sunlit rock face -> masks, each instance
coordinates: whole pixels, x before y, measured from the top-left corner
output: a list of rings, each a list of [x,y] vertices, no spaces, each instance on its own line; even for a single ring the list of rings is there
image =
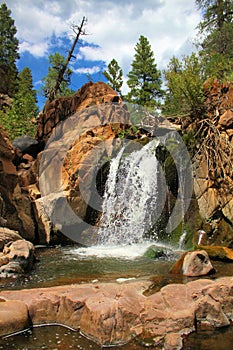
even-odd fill
[[[73,115],[77,112],[85,109],[95,105],[120,102],[121,100],[117,93],[106,84],[102,82],[95,83],[89,82],[81,87],[74,95],[69,97],[59,98],[51,102],[47,102],[42,112],[40,112],[37,123],[38,126],[36,138],[40,143],[46,143],[52,132],[55,127],[62,121]]]
[[[113,345],[124,344],[137,337],[139,341],[149,341],[151,346],[163,345],[165,349],[182,349],[182,336],[199,329],[214,329],[230,325],[233,317],[232,299],[233,281],[231,277],[214,280],[200,279],[183,284],[171,284],[164,287],[159,291],[147,297],[143,293],[150,285],[149,281],[137,281],[122,283],[96,283],[45,288],[11,291],[1,291],[0,315],[5,315],[6,306],[13,306],[20,305],[18,317],[9,329],[9,316],[1,320],[1,336],[11,331],[23,329],[29,319],[34,324],[57,322],[78,329],[86,336],[101,345],[109,346]]]

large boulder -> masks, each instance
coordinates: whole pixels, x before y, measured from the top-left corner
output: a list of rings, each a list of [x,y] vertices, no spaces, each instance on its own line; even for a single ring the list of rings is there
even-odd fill
[[[187,252],[187,253],[184,258],[183,263],[182,269],[183,273],[185,276],[194,277],[206,275],[213,271],[214,271],[214,269],[210,261],[208,254],[203,250],[198,250],[191,252]]]
[[[17,300],[7,300],[1,299],[0,302],[0,336],[11,334],[26,329],[30,326],[30,320],[27,307],[24,302]]]
[[[0,227],[0,251],[2,251],[4,247],[4,245],[10,242],[11,242],[22,239],[22,238],[17,231],[11,230],[5,227]]]
[[[30,242],[22,239],[12,242],[6,243],[1,254],[0,252],[0,277],[6,277],[13,274],[14,275],[21,274],[27,272],[32,269],[35,261],[34,248],[33,244]]]

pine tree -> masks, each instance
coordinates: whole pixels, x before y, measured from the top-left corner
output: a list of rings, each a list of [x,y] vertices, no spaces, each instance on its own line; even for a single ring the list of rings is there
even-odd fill
[[[203,19],[199,25],[199,30],[200,38],[203,38],[198,43],[201,48],[201,54],[209,76],[216,77],[220,79],[226,77],[230,74],[232,74],[233,66],[233,2],[230,0],[196,0],[196,3],[199,9],[201,9],[203,15]]]
[[[155,61],[154,54],[151,48],[151,46],[147,38],[141,35],[137,44],[135,48],[136,53],[134,57],[134,61],[132,63],[132,68],[128,75],[128,79],[127,83],[130,89],[130,91],[127,96],[127,100],[132,103],[140,105],[149,107],[153,107],[159,104],[158,99],[162,96],[163,92],[161,88],[162,83],[161,76],[161,72],[157,68]]]
[[[18,40],[15,35],[17,31],[15,26],[14,21],[11,17],[11,11],[7,7],[4,2],[0,7],[0,92],[7,94],[11,97],[14,93],[16,88],[16,78],[17,74],[16,61],[19,57],[18,50]]]
[[[103,73],[104,76],[108,79],[108,83],[111,88],[113,88],[121,97],[121,88],[123,84],[123,72],[118,63],[115,59],[112,59],[110,63],[108,65],[108,70],[105,70]]]
[[[42,88],[42,93],[45,97],[49,97],[53,95],[57,81],[59,73],[64,66],[65,62],[65,57],[58,53],[54,53],[56,54],[51,54],[49,57],[49,61],[50,65],[47,76],[42,79],[43,84],[44,84]],[[69,95],[73,93],[71,89],[69,89],[69,85],[71,80],[72,71],[68,66],[64,74],[63,79],[60,85],[59,84],[59,89],[52,98],[56,98],[61,96],[65,96]]]

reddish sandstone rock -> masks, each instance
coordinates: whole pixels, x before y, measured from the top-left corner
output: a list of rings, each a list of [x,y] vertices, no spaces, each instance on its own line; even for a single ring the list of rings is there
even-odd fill
[[[203,250],[196,250],[192,252],[187,252],[187,253],[184,258],[183,262],[182,271],[185,276],[193,277],[205,275],[209,274],[210,272],[214,270],[209,258],[208,254]]]
[[[1,209],[1,215],[2,217],[0,221],[6,226],[11,229],[18,231],[23,238],[34,240],[35,236],[35,227],[33,219],[31,212],[32,209],[30,200],[28,196],[24,193],[22,191],[20,187],[18,175],[15,167],[13,163],[14,152],[9,140],[5,133],[0,128],[0,194],[3,201],[3,205]]]
[[[219,120],[219,125],[222,127],[227,128],[225,129],[232,128],[233,128],[233,112],[231,110],[227,110],[223,115],[222,114]]]
[[[112,89],[106,84],[102,82],[95,83],[89,82],[80,89],[77,92],[74,96],[62,98],[57,99],[51,102],[47,102],[45,106],[43,111],[39,114],[37,135],[36,137],[39,142],[45,144],[50,136],[53,129],[62,121],[73,115],[78,111],[85,109],[91,106],[101,104],[115,102],[119,102],[120,99],[116,92]]]
[[[27,306],[22,301],[16,300],[10,300],[6,301],[2,300],[0,302],[0,336],[1,336],[24,330],[30,326],[30,320],[29,318]]]
[[[216,328],[228,325],[233,318],[233,280],[230,276],[215,281],[204,279],[193,281],[184,285],[178,284],[167,285],[158,292],[147,297],[141,293],[149,287],[150,281],[135,281],[122,284],[114,283],[107,283],[87,284],[14,291],[0,291],[0,297],[9,300],[18,300],[27,305],[30,318],[34,324],[54,322],[62,323],[81,330],[83,334],[91,338],[96,342],[103,345],[114,345],[126,342],[135,337],[154,339],[154,343],[164,343],[164,349],[181,349],[181,336],[194,331],[196,322],[200,328]]]
[[[1,263],[0,269],[0,273],[2,277],[6,277],[10,274],[21,274],[33,268],[35,258],[34,255],[34,247],[32,243],[22,239],[20,239],[13,242],[8,242],[4,247],[2,255],[1,253],[0,265]]]
[[[202,246],[202,244],[199,248],[206,251],[211,259],[218,260],[227,261],[233,261],[233,250],[223,246]]]

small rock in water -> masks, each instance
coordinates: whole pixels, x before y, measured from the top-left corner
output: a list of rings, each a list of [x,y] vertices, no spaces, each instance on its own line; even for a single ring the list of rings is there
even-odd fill
[[[194,277],[206,275],[210,273],[210,272],[214,272],[214,269],[210,261],[208,254],[203,250],[195,250],[197,251],[188,252],[184,257],[182,269],[183,273],[185,276]]]

